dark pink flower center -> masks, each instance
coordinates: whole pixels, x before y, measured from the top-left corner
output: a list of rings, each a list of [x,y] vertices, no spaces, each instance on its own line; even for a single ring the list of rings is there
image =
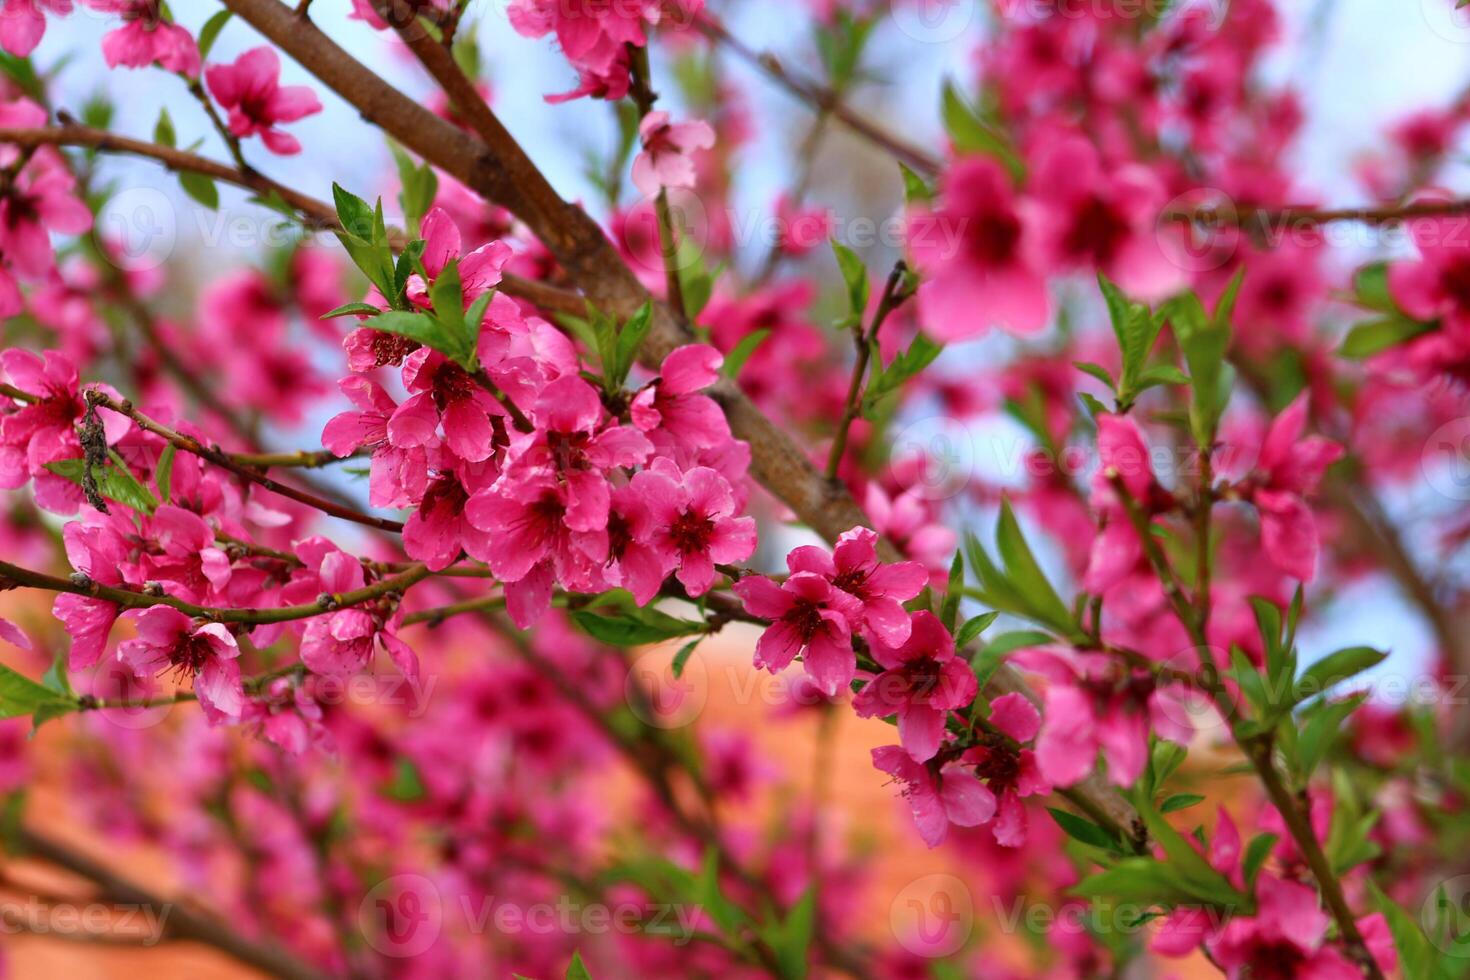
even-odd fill
[[[456,364],[445,362],[439,366],[435,373],[432,386],[432,394],[437,407],[443,412],[451,403],[469,398],[474,393],[475,381],[467,372]]]
[[[976,262],[985,265],[1004,265],[1013,259],[1021,234],[1021,225],[1015,215],[1009,211],[991,210],[972,217],[966,225],[965,234],[965,245],[968,255]]]
[[[1094,264],[1105,265],[1115,256],[1129,233],[1129,226],[1113,205],[1093,195],[1088,198],[1074,214],[1072,223],[1062,245],[1069,255],[1090,259]]]
[[[1442,287],[1460,309],[1470,309],[1470,256],[1457,256],[1440,269],[1440,278]]]
[[[213,651],[206,639],[195,635],[186,635],[169,651],[169,658],[175,674],[191,676],[197,674],[213,655]]]
[[[925,703],[938,689],[943,679],[943,668],[941,663],[933,657],[925,656],[908,663],[903,669],[903,674],[908,685],[907,700]]]
[[[674,520],[669,532],[670,537],[676,548],[682,553],[699,553],[707,549],[714,532],[714,522],[706,516],[691,510],[684,513]]]
[[[381,367],[400,364],[404,357],[421,347],[419,343],[401,335],[375,330],[371,345],[375,367]]]
[[[988,782],[992,792],[998,794],[1014,787],[1019,780],[1021,769],[1019,752],[1005,741],[1000,735],[986,734],[980,737],[980,745],[983,749],[983,756],[976,765],[975,772],[977,777]]]

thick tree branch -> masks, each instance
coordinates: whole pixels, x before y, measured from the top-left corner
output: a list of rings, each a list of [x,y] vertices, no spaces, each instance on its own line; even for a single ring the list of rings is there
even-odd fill
[[[21,826],[16,832],[21,851],[95,883],[110,901],[167,912],[165,935],[170,939],[196,941],[217,949],[242,963],[284,980],[326,980],[326,975],[267,941],[241,935],[222,922],[190,909],[177,900],[165,899],[111,870],[100,863],[39,831]]]

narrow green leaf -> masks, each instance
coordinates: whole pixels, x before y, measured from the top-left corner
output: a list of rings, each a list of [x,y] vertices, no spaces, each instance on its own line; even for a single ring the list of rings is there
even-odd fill
[[[724,357],[722,372],[728,378],[737,379],[741,370],[749,359],[771,333],[770,328],[763,328],[752,332],[741,339]]]
[[[199,32],[197,42],[200,60],[203,61],[207,59],[220,33],[234,13],[229,10],[221,10],[209,18]]]
[[[1386,653],[1370,647],[1358,646],[1338,650],[1307,667],[1298,680],[1294,690],[1294,702],[1298,702],[1321,693],[1342,681],[1348,679],[1381,663],[1387,657]]]
[[[1119,851],[1119,843],[1113,835],[1100,826],[1082,817],[1065,810],[1052,807],[1046,807],[1049,813],[1060,828],[1069,836],[1085,844],[1111,851]]]
[[[178,178],[182,188],[192,199],[211,210],[218,210],[219,204],[219,193],[215,182],[209,177],[190,171],[181,171]]]
[[[166,108],[160,110],[160,114],[155,126],[153,137],[153,142],[172,148],[176,147],[177,143],[176,131],[171,117]]]
[[[167,443],[161,453],[154,475],[159,500],[165,504],[170,502],[172,491],[172,472],[176,454],[176,446],[172,443]]]
[[[1433,325],[1413,320],[1401,315],[1396,315],[1357,324],[1351,328],[1338,351],[1342,357],[1357,360],[1365,359],[1404,343],[1433,329]]]
[[[850,316],[860,324],[867,308],[870,292],[870,285],[867,271],[860,257],[850,248],[833,238],[830,243],[847,290]]]
[[[965,622],[955,634],[956,649],[962,649],[979,636],[987,628],[992,624],[999,614],[992,611],[971,618]]]

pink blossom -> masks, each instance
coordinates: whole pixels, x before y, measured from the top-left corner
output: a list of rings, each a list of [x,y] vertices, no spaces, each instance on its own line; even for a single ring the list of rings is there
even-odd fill
[[[940,208],[918,205],[907,215],[906,246],[924,280],[918,294],[921,321],[926,331],[943,342],[982,336],[993,324],[1017,333],[1031,334],[1045,327],[1051,309],[1045,283],[1037,264],[1032,230],[1024,219],[1004,169],[989,158],[967,158],[956,162],[942,177]]]
[[[123,584],[123,568],[128,556],[128,545],[113,523],[101,515],[96,515],[97,520],[72,521],[62,529],[63,544],[69,561],[74,569],[99,584],[115,586]],[[63,625],[71,640],[68,665],[71,670],[77,670],[92,666],[101,659],[109,633],[120,612],[120,608],[110,601],[69,593],[60,593],[53,602],[53,614]]]
[[[418,656],[397,636],[397,626],[401,616],[396,601],[355,605],[309,619],[303,629],[300,655],[303,663],[315,674],[338,677],[349,676],[362,670],[371,660],[375,644],[381,644],[407,679],[416,682],[419,672]],[[362,589],[366,584],[365,569],[358,559],[332,546],[320,559],[312,584],[323,593],[339,594]]]
[[[1326,469],[1344,454],[1341,446],[1321,436],[1301,437],[1306,426],[1307,396],[1304,392],[1278,415],[1267,431],[1254,473],[1247,479],[1246,496],[1255,503],[1260,518],[1262,542],[1268,556],[1284,573],[1308,582],[1314,577],[1319,543],[1316,521],[1305,498],[1315,491]]]
[[[499,481],[494,487],[479,491],[469,499],[465,511],[468,521],[484,534],[485,540],[469,553],[488,562],[496,577],[505,583],[509,612],[522,628],[535,621],[549,605],[553,581],[571,587],[591,585],[597,581],[596,568],[608,559],[608,537],[605,511],[599,516],[577,507],[572,490],[548,474],[536,472],[519,478]]]
[[[13,489],[32,479],[40,505],[60,513],[73,513],[81,500],[80,490],[68,480],[47,470],[46,464],[65,459],[80,459],[83,453],[74,427],[85,417],[86,409],[76,365],[56,351],[47,351],[40,356],[18,347],[0,351],[0,373],[10,384],[33,399],[0,416],[0,488]],[[97,412],[108,445],[114,444],[133,427],[130,419],[100,407]],[[100,390],[117,395],[109,386],[97,386]]]
[[[695,449],[712,447],[729,441],[731,436],[727,420],[714,400],[699,392],[717,383],[723,358],[715,348],[702,344],[693,344],[680,347],[669,353],[661,366],[660,377],[643,387],[633,399],[630,415],[635,426],[647,433],[656,434],[675,445]]]
[[[784,194],[777,199],[775,210],[779,234],[778,246],[783,253],[792,257],[804,255],[825,242],[831,236],[834,218],[829,209],[814,206],[800,207],[788,196]]]
[[[145,610],[126,614],[136,624],[137,638],[119,643],[117,657],[141,679],[172,669],[179,675],[193,678],[195,693],[211,724],[238,719],[244,707],[244,695],[237,658],[240,652],[233,635],[223,623],[196,623],[183,613],[168,605],[154,605]]]
[[[711,467],[694,467],[682,473],[664,458],[659,459],[649,468],[634,475],[630,484],[646,505],[646,544],[671,568],[690,596],[700,597],[712,586],[716,565],[744,561],[756,550],[756,525],[753,517],[735,516],[736,502],[728,481]]]
[[[810,572],[796,571],[780,584],[762,576],[744,576],[732,587],[750,614],[773,622],[757,642],[754,665],[775,672],[785,669],[799,653],[803,655],[805,670],[829,698],[850,685],[856,666],[851,637],[852,621],[859,609],[858,601],[832,585],[826,577]]]
[[[1097,419],[1099,466],[1092,479],[1091,502],[1102,526],[1093,543],[1083,587],[1096,594],[1105,592],[1130,573],[1142,557],[1142,543],[1113,482],[1113,476],[1119,477],[1132,505],[1147,515],[1167,504],[1168,496],[1154,477],[1150,450],[1132,417],[1104,414]]]
[[[36,47],[45,33],[47,12],[58,17],[72,12],[72,0],[4,0],[0,10],[0,48],[17,57],[27,57]]]
[[[1175,691],[1160,686],[1148,670],[1125,668],[1107,655],[1053,653],[1045,650],[1031,650],[1017,656],[1017,663],[1044,676],[1048,682],[1044,696],[1043,722],[1035,748],[1041,771],[1048,781],[1058,786],[1071,786],[1092,772],[1099,752],[1108,761],[1108,776],[1115,785],[1130,786],[1138,779],[1147,763],[1150,733],[1187,745],[1193,731]]]
[[[945,840],[950,824],[968,828],[985,824],[995,816],[996,798],[975,778],[972,770],[955,762],[940,766],[915,762],[909,753],[897,746],[882,746],[871,751],[875,768],[892,776],[901,783],[903,796],[908,803],[921,837],[930,848],[936,847]]]
[[[715,135],[709,124],[701,120],[672,124],[666,111],[652,111],[643,117],[639,127],[642,150],[633,161],[632,180],[638,190],[647,197],[656,196],[662,188],[693,188],[696,181],[695,167],[692,155],[694,151],[708,149],[714,145]]]
[[[496,398],[459,365],[438,352],[426,347],[415,351],[405,359],[402,376],[410,397],[395,409],[387,425],[389,443],[398,449],[409,449],[429,445],[437,439],[442,429],[444,446],[465,461],[478,462],[491,458],[498,443],[504,445],[506,437],[502,420],[507,411]]]
[[[859,602],[854,624],[866,631],[872,643],[899,647],[908,639],[911,621],[902,604],[918,596],[928,582],[928,572],[921,563],[911,561],[888,564],[879,561],[877,551],[879,535],[871,529],[859,526],[848,530],[839,537],[833,552],[814,546],[802,546],[792,550],[787,559],[789,571],[815,572]]]
[[[1135,163],[1106,168],[1093,144],[1079,135],[1060,135],[1038,149],[1030,185],[1036,189],[1034,217],[1044,252],[1043,267],[1071,267],[1100,272],[1112,279],[1128,294],[1146,300],[1160,300],[1184,284],[1183,270],[1169,260],[1160,243],[1156,221],[1166,197],[1162,183],[1152,171]]]
[[[206,81],[212,95],[228,113],[229,132],[239,137],[260,136],[268,149],[279,155],[292,155],[300,152],[301,146],[297,139],[276,127],[278,123],[292,122],[321,111],[321,104],[311,89],[305,86],[283,86],[279,85],[280,65],[274,48],[262,46],[243,53],[232,65],[211,65],[205,72]]]
[[[195,40],[188,31],[164,19],[159,0],[83,0],[93,9],[119,15],[125,22],[124,26],[114,30],[104,37],[102,47],[104,57],[109,67],[143,68],[155,63],[167,70],[195,78],[200,71],[200,54]]]
[[[489,548],[487,535],[472,523],[465,512],[470,495],[458,477],[451,471],[434,477],[425,491],[417,509],[405,522],[403,540],[405,552],[414,559],[423,562],[432,570],[440,570],[455,562],[463,551],[482,558]]]
[[[884,670],[855,695],[853,707],[860,717],[897,715],[900,741],[916,762],[924,762],[934,757],[942,744],[948,712],[966,706],[973,700],[978,689],[976,677],[968,663],[955,655],[954,639],[935,616],[926,610],[912,614],[912,629],[906,641],[896,648],[878,644],[871,651]]]
[[[92,227],[92,213],[76,194],[76,180],[63,162],[52,153],[38,153],[22,169],[0,203],[0,316],[12,316],[22,311],[24,304],[14,277],[30,282],[43,281],[54,273],[55,261],[49,234],[79,235]],[[31,103],[22,100],[2,108],[7,123],[22,126],[39,126],[45,123],[45,113]]]
[[[976,746],[966,751],[960,760],[974,766],[974,775],[984,782],[984,789],[994,800],[991,830],[996,842],[1004,847],[1021,847],[1027,838],[1027,818],[1023,798],[1051,793],[1051,787],[1040,770],[1033,750],[1025,747],[1017,748],[1010,742],[1026,743],[1036,738],[1040,719],[1036,708],[1023,694],[1013,693],[992,700],[988,723],[1001,737],[987,733]]]
[[[673,557],[667,550],[653,547],[652,540],[655,524],[648,500],[630,483],[612,488],[607,526],[608,538],[608,560],[603,572],[608,584],[629,590],[639,605],[645,605],[657,595],[663,583],[674,568]]]
[[[341,459],[365,448],[371,451],[369,490],[369,502],[375,507],[401,507],[422,499],[427,489],[429,477],[428,450],[437,445],[437,439],[428,444],[404,448],[391,445],[387,426],[398,406],[380,384],[360,375],[353,375],[338,381],[339,388],[358,409],[341,412],[328,421],[322,432],[322,445]]]
[[[606,523],[611,487],[608,476],[611,470],[642,465],[653,451],[653,446],[637,428],[606,422],[603,404],[595,388],[581,378],[570,373],[544,385],[530,414],[535,429],[512,440],[505,469],[508,480],[534,468],[556,473],[567,484],[573,507],[584,516],[587,525]]]

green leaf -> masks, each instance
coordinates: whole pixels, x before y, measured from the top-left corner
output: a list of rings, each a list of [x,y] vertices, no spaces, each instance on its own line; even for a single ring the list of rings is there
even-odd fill
[[[725,377],[736,379],[744,365],[771,333],[770,328],[763,328],[752,332],[741,339],[724,357],[722,372]]]
[[[344,230],[336,235],[352,260],[374,286],[392,303],[396,303],[401,293],[395,281],[393,256],[387,241],[386,229],[382,215],[381,201],[372,207],[334,182],[333,195],[339,222]]]
[[[1003,496],[997,530],[997,547],[1009,578],[1015,587],[1026,599],[1040,621],[1071,635],[1079,632],[1070,612],[1048,580],[1027,544],[1007,498]]]
[[[172,491],[172,472],[176,454],[176,446],[172,443],[167,443],[161,453],[159,461],[155,469],[154,480],[160,501],[165,504],[170,502]]]
[[[679,637],[706,633],[706,624],[676,618],[653,609],[633,607],[611,615],[604,615],[585,609],[573,610],[571,614],[576,625],[599,641],[610,645],[623,647],[643,645]]]
[[[1071,837],[1085,844],[1111,851],[1119,851],[1119,843],[1113,835],[1100,826],[1082,817],[1067,811],[1052,807],[1046,807],[1049,813],[1060,828]]]
[[[1140,389],[1162,384],[1184,385],[1190,383],[1190,378],[1180,369],[1176,366],[1171,364],[1156,364],[1145,369],[1139,376],[1139,385]]]
[[[993,157],[1005,166],[1014,180],[1019,181],[1025,177],[1025,165],[1008,140],[966,103],[950,80],[946,80],[942,92],[941,115],[946,132],[959,153],[977,153]]]
[[[393,310],[380,313],[365,322],[362,326],[403,336],[452,357],[459,353],[459,338],[451,334],[440,321],[426,314]]]
[[[350,302],[334,309],[322,315],[320,319],[329,319],[352,315],[359,315],[374,316],[382,312],[380,308],[367,303],[359,302]]]
[[[636,360],[637,353],[651,328],[652,322],[652,304],[646,301],[626,322],[618,332],[613,347],[613,364],[604,366],[604,373],[615,387],[621,387]]]
[[[1183,793],[1173,795],[1164,800],[1159,808],[1161,813],[1166,814],[1191,807],[1205,800],[1204,796],[1196,794]]]
[[[426,788],[417,765],[405,755],[397,759],[392,780],[383,790],[383,795],[400,802],[412,802],[424,799],[426,795]]]
[[[1119,861],[1110,868],[1086,878],[1070,890],[1075,894],[1086,898],[1103,897],[1126,903],[1136,903],[1146,907],[1193,902],[1197,897],[1172,870],[1162,862],[1146,857],[1134,857]]]
[[[1254,882],[1257,874],[1271,853],[1279,839],[1278,835],[1270,832],[1260,834],[1253,838],[1247,847],[1242,862],[1242,870],[1247,892],[1253,891]]]
[[[992,611],[971,618],[965,622],[955,634],[956,649],[962,649],[975,639],[987,628],[992,624],[999,614]]]
[[[1116,386],[1120,408],[1127,408],[1143,388],[1142,381],[1145,364],[1163,324],[1163,318],[1155,315],[1147,305],[1129,300],[1106,276],[1099,274],[1098,280],[1109,312],[1110,319],[1122,356],[1122,369]]]
[[[1023,649],[1055,643],[1055,639],[1047,633],[1023,630],[1003,633],[991,639],[984,648],[985,654],[1004,655]]]
[[[0,663],[0,719],[30,716],[45,710],[50,717],[76,710],[76,702]]]
[[[1363,308],[1387,314],[1395,314],[1399,312],[1388,285],[1388,264],[1385,260],[1367,264],[1357,269],[1353,276],[1352,282],[1355,302]]]
[[[400,180],[399,204],[403,212],[408,232],[412,235],[418,235],[421,221],[433,205],[438,189],[438,179],[431,165],[426,163],[419,165],[400,147],[393,143],[391,147]]]
[[[1348,716],[1368,699],[1368,692],[1360,692],[1345,699],[1334,701],[1322,700],[1305,711],[1300,722],[1300,731],[1295,754],[1299,780],[1303,783],[1310,779],[1315,770],[1328,753],[1337,737],[1341,734]]]
[[[574,952],[565,974],[565,980],[591,980],[590,974],[585,965],[578,950]]]
[[[1359,646],[1342,649],[1329,654],[1305,669],[1295,685],[1293,704],[1323,692],[1341,681],[1348,679],[1381,663],[1387,657],[1386,653],[1370,647]]]
[[[176,147],[177,143],[176,131],[170,115],[166,108],[160,110],[160,114],[155,126],[153,137],[154,142],[170,148]]]
[[[919,332],[906,350],[894,358],[893,362],[870,379],[863,396],[863,414],[871,419],[881,400],[897,391],[908,381],[920,373],[939,356],[944,347],[929,339],[925,334]],[[876,343],[873,347],[872,364],[880,364]]]
[[[1110,391],[1115,389],[1115,385],[1111,375],[1103,366],[1090,362],[1074,361],[1073,366],[1084,373],[1096,379],[1106,386]]]
[[[233,14],[231,10],[221,10],[208,19],[199,32],[197,42],[200,60],[206,60],[220,33]]]
[[[860,257],[850,248],[833,238],[830,243],[848,293],[849,316],[844,323],[849,326],[859,326],[866,312],[870,293],[870,285],[867,271]]]
[[[954,633],[964,582],[964,568],[963,555],[961,549],[957,549],[953,559],[943,602],[940,607],[940,621],[948,632]]]
[[[808,953],[814,930],[816,903],[816,891],[813,885],[805,891],[800,899],[791,909],[779,927],[768,931],[768,940],[775,954],[781,977],[793,980],[802,980],[808,973]]]
[[[1432,977],[1436,954],[1419,921],[1383,892],[1371,877],[1364,877],[1376,905],[1387,921],[1398,955],[1401,975],[1406,978]]]
[[[1157,812],[1147,799],[1134,794],[1135,805],[1151,837],[1164,850],[1168,865],[1178,873],[1181,884],[1197,898],[1207,902],[1230,906],[1244,905],[1246,899],[1176,829]]]
[[[115,459],[111,464],[93,468],[98,491],[104,498],[150,515],[158,507],[158,499],[123,466],[119,466]],[[80,459],[66,459],[46,464],[47,469],[81,486],[86,463]]]
[[[1229,399],[1233,373],[1225,360],[1230,338],[1230,317],[1243,275],[1243,269],[1230,283],[1212,315],[1207,314],[1198,297],[1192,292],[1183,294],[1165,305],[1164,309],[1188,366],[1192,391],[1189,413],[1191,430],[1197,445],[1202,448],[1213,447],[1220,417]]]
[[[724,934],[736,938],[749,920],[744,911],[724,894],[721,884],[719,851],[714,846],[705,850],[700,876],[695,884],[696,903],[711,918]]]
[[[1410,319],[1401,315],[1388,317],[1356,324],[1348,333],[1338,352],[1341,357],[1358,360],[1365,359],[1406,342],[1433,329],[1433,325]]]
[[[898,165],[900,169],[903,183],[905,203],[910,205],[930,203],[934,197],[934,193],[924,179],[899,160]]]
[[[219,204],[219,193],[215,182],[209,177],[190,171],[181,171],[178,178],[182,188],[192,199],[211,210],[218,210]]]
[[[701,641],[702,637],[690,641],[680,648],[676,654],[671,664],[671,671],[675,679],[681,678],[688,661]]]

